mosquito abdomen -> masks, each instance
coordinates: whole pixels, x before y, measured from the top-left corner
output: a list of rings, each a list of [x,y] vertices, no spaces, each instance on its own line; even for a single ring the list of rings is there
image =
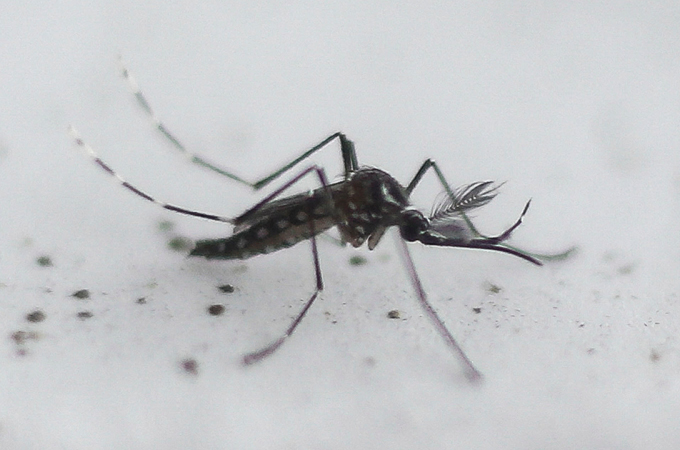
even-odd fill
[[[307,202],[302,202],[298,205],[282,209],[251,224],[246,228],[226,238],[202,240],[198,241],[188,256],[200,256],[209,259],[245,259],[256,255],[269,253],[292,246],[327,230],[336,224],[332,216],[329,208],[319,202],[317,197]]]

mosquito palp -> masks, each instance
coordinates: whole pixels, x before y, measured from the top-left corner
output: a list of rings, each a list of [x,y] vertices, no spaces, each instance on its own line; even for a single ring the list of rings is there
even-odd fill
[[[450,187],[438,165],[431,159],[426,159],[405,187],[385,171],[359,165],[353,142],[340,132],[333,133],[286,164],[254,182],[250,182],[190,152],[158,118],[134,78],[121,60],[122,72],[139,104],[152,121],[156,129],[181,153],[194,163],[257,190],[267,185],[336,139],[339,143],[344,169],[342,181],[329,183],[323,168],[312,165],[303,170],[237,217],[232,218],[190,210],[159,201],[126,181],[98,156],[92,147],[84,142],[76,130],[70,126],[69,132],[75,141],[101,169],[118,180],[121,185],[136,195],[165,209],[187,215],[234,224],[233,234],[224,238],[198,240],[188,256],[210,259],[243,259],[280,250],[310,239],[316,288],[282,335],[261,349],[244,355],[242,362],[247,365],[258,362],[277,351],[294,332],[324,288],[319,260],[316,236],[334,227],[338,229],[342,241],[358,248],[366,242],[370,251],[376,247],[388,228],[395,227],[399,230],[399,245],[406,270],[419,302],[428,318],[462,365],[466,376],[471,381],[481,380],[482,375],[462,349],[428,300],[406,243],[416,241],[426,245],[492,250],[516,256],[539,266],[542,261],[566,258],[574,249],[555,255],[536,255],[506,244],[512,233],[521,223],[530,205],[529,201],[514,224],[496,236],[487,236],[477,230],[466,213],[489,203],[495,196],[499,186],[488,181],[473,183],[455,190]],[[445,197],[437,202],[428,217],[413,207],[409,200],[413,191],[431,168],[445,191]],[[316,174],[320,186],[310,191],[283,197],[283,193],[308,174]]]

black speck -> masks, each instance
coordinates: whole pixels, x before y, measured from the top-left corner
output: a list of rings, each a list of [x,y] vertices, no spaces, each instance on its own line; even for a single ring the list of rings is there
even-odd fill
[[[233,293],[235,290],[234,286],[230,284],[225,284],[217,287],[220,292],[225,293]]]
[[[193,375],[197,375],[198,373],[198,363],[195,359],[191,358],[187,358],[181,361],[181,366],[184,371],[189,374]]]
[[[72,297],[79,299],[89,299],[90,297],[90,293],[88,289],[80,289],[82,290],[78,290],[71,294]]]
[[[45,320],[46,316],[44,312],[40,310],[36,310],[26,315],[26,320],[30,322],[36,323],[41,322]]]
[[[172,250],[180,252],[186,252],[190,250],[195,246],[192,240],[188,238],[180,236],[176,236],[169,240],[167,246]]]
[[[368,260],[364,257],[360,255],[356,255],[351,257],[350,257],[349,261],[350,265],[356,266],[360,266],[366,264]]]
[[[482,309],[481,307],[473,307],[472,309],[474,313],[479,314],[481,313]]]
[[[213,304],[207,308],[208,313],[211,315],[215,316],[222,315],[225,311],[226,307],[225,309],[224,305],[218,304]]]
[[[401,318],[401,314],[400,311],[396,310],[392,310],[387,313],[387,317],[390,319],[399,319]]]
[[[138,304],[146,304],[147,302],[146,297],[141,297],[136,300],[137,305]]]
[[[37,264],[43,267],[49,267],[53,266],[53,262],[49,256],[44,255],[39,257],[36,260]]]
[[[90,318],[93,317],[93,313],[90,311],[81,311],[77,313],[77,317],[82,320],[85,320]]]

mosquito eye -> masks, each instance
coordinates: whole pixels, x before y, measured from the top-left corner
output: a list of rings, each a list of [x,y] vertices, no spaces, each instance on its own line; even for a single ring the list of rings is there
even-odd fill
[[[429,225],[427,219],[418,211],[411,210],[404,213],[403,217],[403,221],[400,227],[401,236],[407,241],[415,241],[419,235],[427,229]]]

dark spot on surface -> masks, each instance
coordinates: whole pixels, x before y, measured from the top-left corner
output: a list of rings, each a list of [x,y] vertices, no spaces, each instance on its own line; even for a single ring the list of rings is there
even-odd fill
[[[93,317],[93,313],[90,311],[81,311],[77,313],[77,317],[82,320],[85,320],[90,318]]]
[[[479,314],[481,313],[482,309],[481,307],[473,307],[472,309],[474,313]]]
[[[45,267],[49,267],[53,266],[53,262],[49,256],[44,255],[37,258],[36,261],[39,266]]]
[[[659,361],[661,359],[661,355],[658,351],[654,350],[652,350],[649,357],[651,362],[655,363]]]
[[[486,285],[486,291],[491,294],[496,294],[501,292],[502,290],[502,288],[494,283],[488,282]]]
[[[158,223],[158,229],[162,232],[169,232],[173,230],[175,226],[175,224],[171,221],[167,220],[163,220]]]
[[[627,275],[631,274],[634,270],[636,266],[636,264],[632,263],[621,266],[617,270],[620,275]]]
[[[594,352],[596,352],[594,348],[588,348],[586,352],[587,354],[592,355],[596,353]]]
[[[45,313],[41,310],[36,310],[26,315],[26,320],[33,323],[36,323],[44,321],[46,317]]]
[[[195,359],[191,358],[187,358],[181,361],[181,366],[184,371],[189,374],[193,375],[197,375],[198,373],[198,363]]]
[[[400,311],[396,310],[391,310],[387,313],[387,317],[390,319],[399,319],[401,318],[401,314]]]
[[[370,357],[365,357],[363,361],[365,365],[369,367],[373,367],[375,366],[377,362],[375,358],[368,356]]]
[[[185,237],[177,236],[169,240],[167,244],[170,249],[174,251],[182,252],[186,252],[192,250],[194,246],[193,240]]]
[[[146,297],[141,297],[136,300],[137,305],[138,304],[146,304],[147,302],[147,301]]]
[[[235,290],[234,286],[230,284],[225,284],[217,287],[220,292],[225,293],[233,293]]]
[[[351,257],[350,257],[349,261],[350,265],[356,266],[360,266],[366,264],[368,260],[364,257],[360,255],[356,255]]]
[[[19,331],[13,332],[10,336],[15,343],[19,345],[23,344],[29,340],[38,340],[38,333],[34,332],[30,332],[21,330]]]
[[[88,289],[80,289],[82,290],[78,290],[71,294],[72,297],[79,299],[89,299],[90,297],[90,293]]]
[[[207,308],[208,313],[211,315],[215,316],[222,315],[225,311],[226,309],[224,305],[218,304],[213,304]]]

